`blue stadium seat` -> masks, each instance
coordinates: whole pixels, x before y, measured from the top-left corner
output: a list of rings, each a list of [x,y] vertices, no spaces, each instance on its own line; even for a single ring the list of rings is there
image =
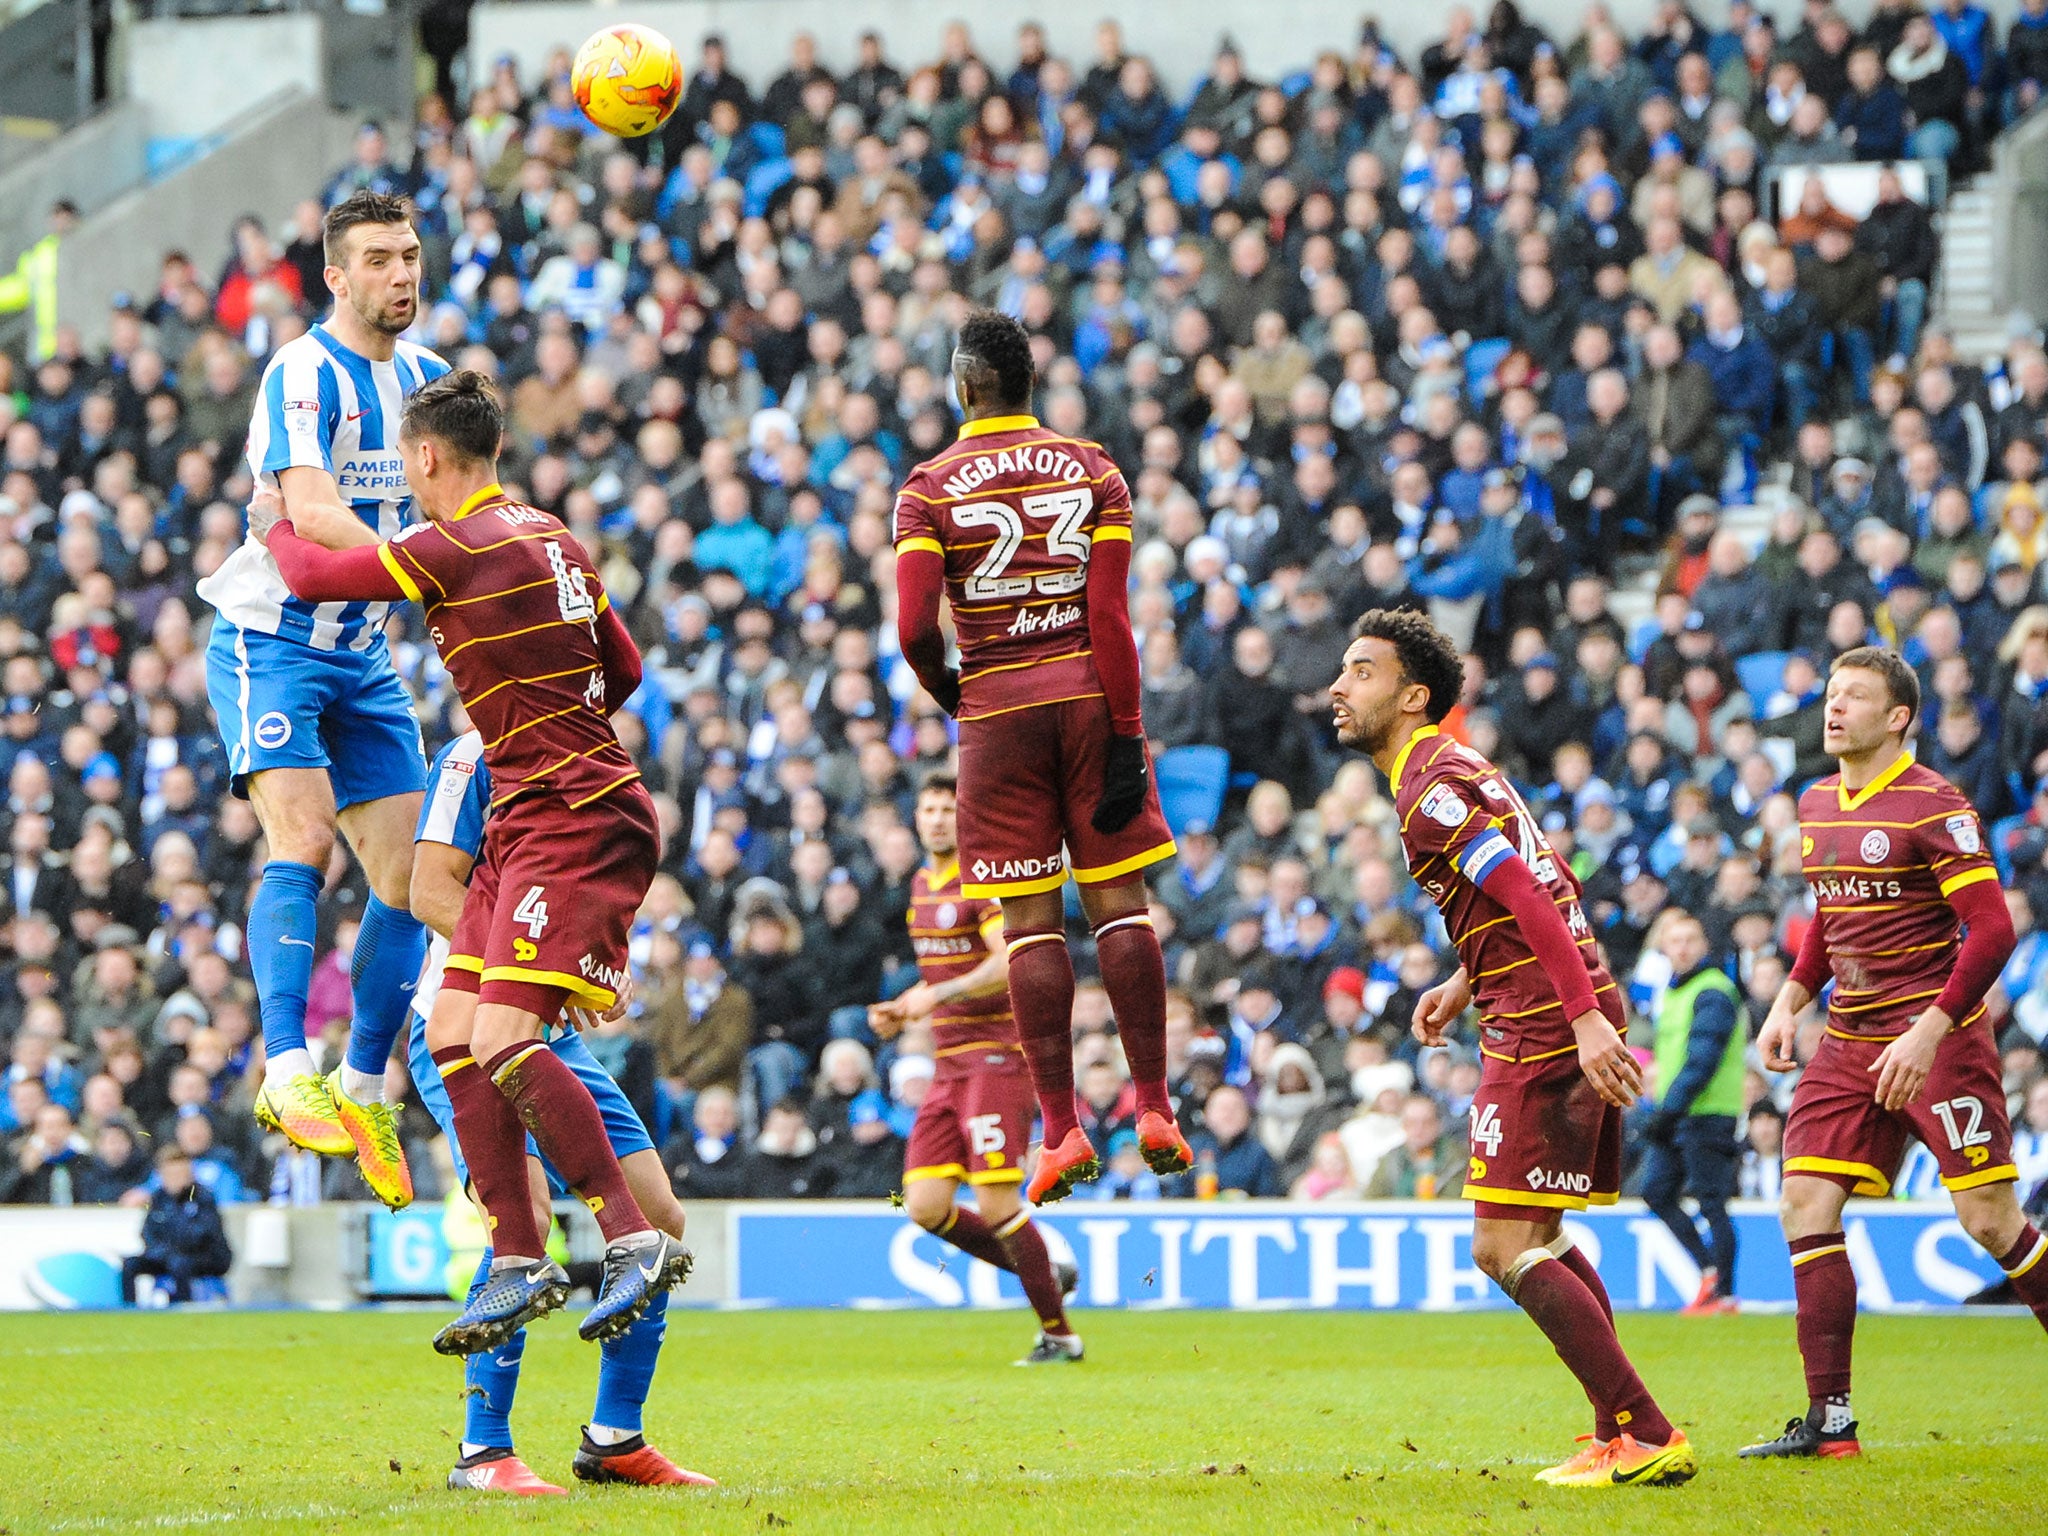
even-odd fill
[[[1177,837],[1186,823],[1200,820],[1214,828],[1221,812],[1230,775],[1228,751],[1211,745],[1189,745],[1168,750],[1156,759],[1155,770],[1162,807],[1170,829]]]
[[[1735,658],[1735,667],[1739,684],[1757,710],[1761,711],[1767,702],[1781,687],[1789,653],[1781,651],[1766,651]]]
[[[2027,816],[2022,813],[2003,818],[1992,824],[1989,832],[1990,850],[2001,879],[2009,885],[2014,881],[2012,850],[2015,843],[2028,829]]]
[[[766,215],[769,200],[775,192],[794,175],[793,162],[787,158],[774,158],[762,162],[747,174],[743,189],[743,208],[747,217],[762,217]]]
[[[1629,652],[1631,660],[1639,664],[1644,660],[1650,647],[1656,640],[1661,632],[1661,625],[1653,615],[1639,622],[1629,637]]]
[[[1485,386],[1492,373],[1512,349],[1512,341],[1506,338],[1475,339],[1468,345],[1464,358],[1467,393],[1474,406],[1482,405],[1485,395]]]

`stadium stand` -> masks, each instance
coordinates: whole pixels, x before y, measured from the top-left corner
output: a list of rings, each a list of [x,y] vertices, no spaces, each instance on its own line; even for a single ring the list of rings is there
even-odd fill
[[[889,510],[902,473],[952,439],[945,381],[953,329],[970,302],[1015,314],[1033,334],[1047,422],[1106,444],[1134,487],[1133,607],[1160,776],[1187,853],[1159,876],[1157,920],[1177,986],[1173,1065],[1184,1125],[1229,1095],[1207,1147],[1209,1185],[1258,1193],[1451,1192],[1479,1041],[1468,1018],[1448,1051],[1417,1052],[1407,1010],[1448,965],[1441,925],[1402,869],[1384,789],[1335,748],[1322,695],[1359,611],[1423,607],[1472,654],[1453,728],[1508,770],[1588,889],[1590,913],[1639,1016],[1656,1016],[1660,913],[1695,912],[1760,1020],[1808,917],[1792,795],[1824,769],[1817,702],[1830,657],[1876,637],[1905,651],[1926,690],[1920,755],[1974,797],[2009,874],[2021,945],[1995,997],[2027,1183],[2047,1192],[2048,888],[2048,483],[2042,479],[2048,360],[2030,326],[1994,356],[1965,355],[1933,317],[1940,198],[2037,104],[2048,69],[2048,10],[2026,9],[2002,36],[1965,0],[1930,15],[1888,0],[1861,31],[1818,2],[1786,22],[1740,0],[1720,29],[1671,0],[1642,34],[1547,35],[1504,0],[1407,59],[1365,33],[1313,40],[1284,80],[1253,80],[1226,39],[1205,79],[1165,81],[1111,24],[1091,60],[954,27],[939,58],[894,60],[876,36],[842,77],[797,54],[774,79],[740,79],[708,40],[669,127],[625,147],[593,136],[568,99],[565,47],[535,75],[506,60],[475,81],[452,52],[409,131],[370,122],[285,221],[224,217],[217,247],[165,251],[152,289],[109,295],[104,349],[40,323],[0,360],[0,761],[6,830],[0,1200],[149,1202],[153,1150],[176,1144],[217,1202],[365,1199],[354,1172],[261,1138],[248,1110],[259,1074],[241,926],[261,849],[250,808],[228,796],[200,665],[209,613],[192,589],[242,538],[240,447],[263,360],[319,314],[321,208],[364,186],[409,194],[428,250],[431,299],[417,339],[502,381],[514,426],[508,469],[589,548],[649,660],[624,730],[661,802],[668,850],[638,927],[636,1012],[591,1040],[665,1143],[682,1193],[873,1191],[890,1183],[858,1121],[904,1127],[930,1075],[917,1038],[867,1039],[860,1005],[907,985],[912,787],[950,752],[949,729],[895,652]],[[310,1032],[325,1063],[343,1049],[360,872],[330,870]],[[1075,1018],[1092,1131],[1105,1151],[1133,1117],[1103,994],[1084,984]],[[410,612],[393,641],[432,748],[459,727],[448,683]],[[785,1094],[801,1099],[812,1133],[755,1135]],[[37,266],[0,276],[0,310],[34,308]],[[1745,1191],[1775,1189],[1774,1137],[1744,1163]],[[412,1148],[423,1197],[447,1162]],[[1751,1071],[1745,1101],[1790,1093]]]

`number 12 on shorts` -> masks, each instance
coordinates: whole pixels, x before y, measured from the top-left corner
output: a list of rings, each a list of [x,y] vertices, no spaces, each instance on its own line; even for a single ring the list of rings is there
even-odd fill
[[[1992,1140],[1992,1132],[1983,1125],[1984,1111],[1981,1101],[1973,1096],[1961,1096],[1945,1101],[1935,1101],[1930,1107],[1933,1114],[1940,1120],[1952,1149],[1961,1151],[1973,1166],[1982,1164],[1989,1155],[1980,1149]],[[1958,1116],[1963,1119],[1959,1127]]]

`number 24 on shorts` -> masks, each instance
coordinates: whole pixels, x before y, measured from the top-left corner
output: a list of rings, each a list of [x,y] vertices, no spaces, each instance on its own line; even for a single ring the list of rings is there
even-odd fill
[[[536,942],[542,937],[549,918],[548,906],[544,897],[544,887],[537,884],[528,890],[514,909],[513,916],[514,923],[525,927],[531,940]],[[515,959],[530,961],[538,957],[537,943],[515,938],[514,947]]]
[[[1473,1107],[1470,1141],[1475,1148],[1481,1149],[1488,1158],[1496,1156],[1504,1136],[1496,1105],[1490,1104],[1478,1104]]]

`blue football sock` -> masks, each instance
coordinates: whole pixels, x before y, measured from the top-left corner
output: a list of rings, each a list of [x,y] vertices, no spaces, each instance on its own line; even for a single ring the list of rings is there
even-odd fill
[[[353,1018],[346,1060],[350,1069],[381,1079],[409,1010],[427,948],[427,929],[409,912],[389,907],[374,894],[369,895],[353,955],[352,971]]]
[[[601,1363],[592,1424],[636,1433],[642,1429],[642,1411],[651,1386],[665,1332],[669,1293],[663,1290],[652,1299],[642,1317],[623,1333],[601,1346]]]
[[[462,1440],[469,1445],[509,1449],[514,1445],[509,1419],[513,1406],[526,1339],[523,1328],[503,1346],[468,1356],[465,1363],[465,1427]],[[487,1249],[481,1259],[467,1299],[472,1302],[490,1277],[493,1254]]]
[[[259,996],[261,1021],[266,1053],[272,1059],[289,1050],[306,1050],[305,1017],[317,935],[317,901],[323,882],[321,873],[310,865],[273,859],[264,866],[261,883],[250,905],[247,933],[249,958]]]

